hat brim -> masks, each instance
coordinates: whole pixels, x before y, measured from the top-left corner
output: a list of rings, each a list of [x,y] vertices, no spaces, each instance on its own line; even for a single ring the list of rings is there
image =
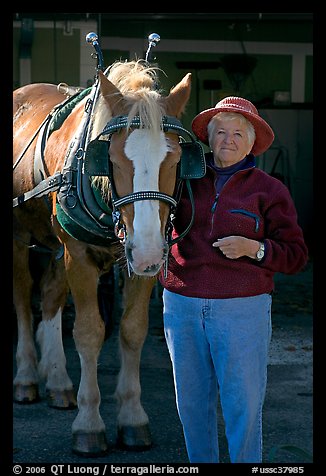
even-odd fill
[[[219,112],[234,112],[242,115],[249,120],[255,129],[256,139],[251,151],[251,153],[257,156],[263,154],[271,145],[274,139],[274,132],[264,119],[257,115],[247,111],[239,110],[240,109],[230,106],[225,106],[218,108],[211,108],[203,111],[194,118],[192,122],[192,130],[199,140],[208,145],[208,137],[207,126],[211,119]]]

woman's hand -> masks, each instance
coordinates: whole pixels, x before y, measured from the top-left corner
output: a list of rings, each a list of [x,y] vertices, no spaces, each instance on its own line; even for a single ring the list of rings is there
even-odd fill
[[[240,236],[230,236],[219,239],[212,244],[213,247],[219,248],[224,255],[225,256],[230,259],[235,259],[239,258],[243,256],[247,256],[253,259],[256,259],[256,254],[260,246],[260,242],[255,240],[250,239]]]

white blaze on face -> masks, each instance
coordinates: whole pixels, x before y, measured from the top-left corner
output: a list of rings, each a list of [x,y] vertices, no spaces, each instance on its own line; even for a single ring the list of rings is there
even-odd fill
[[[129,160],[133,161],[134,172],[133,192],[146,191],[159,191],[159,174],[160,166],[164,159],[168,151],[168,147],[164,133],[153,135],[148,129],[136,129],[129,136],[125,145],[125,153]],[[134,220],[133,224],[134,232],[134,236],[132,237],[134,268],[143,268],[160,263],[162,259],[162,250],[163,242],[160,229],[159,206],[159,201],[155,200],[144,200],[134,202]]]

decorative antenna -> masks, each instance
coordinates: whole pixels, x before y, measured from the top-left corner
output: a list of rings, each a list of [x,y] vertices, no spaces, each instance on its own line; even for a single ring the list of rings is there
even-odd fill
[[[92,45],[96,51],[95,56],[98,62],[97,66],[97,70],[104,70],[104,63],[103,56],[98,40],[98,36],[95,32],[91,32],[86,35],[86,42]],[[91,55],[94,57],[94,54]]]
[[[156,34],[158,33],[153,33],[148,36],[148,41],[149,43],[145,58],[145,61],[148,62],[152,60],[151,55],[151,48],[156,46],[159,43],[160,39],[160,35]]]

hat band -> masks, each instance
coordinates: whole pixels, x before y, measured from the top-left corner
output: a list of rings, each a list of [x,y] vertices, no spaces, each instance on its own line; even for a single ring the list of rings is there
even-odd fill
[[[237,109],[241,109],[244,112],[253,114],[257,115],[257,112],[245,109],[244,108],[243,106],[236,104],[230,103],[228,104],[224,104],[220,106],[216,106],[216,109],[219,109],[232,107]]]

